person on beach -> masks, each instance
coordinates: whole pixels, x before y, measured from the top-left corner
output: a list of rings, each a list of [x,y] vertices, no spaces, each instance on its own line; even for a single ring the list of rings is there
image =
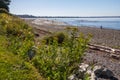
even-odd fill
[[[100,29],[103,29],[102,25],[101,24]]]

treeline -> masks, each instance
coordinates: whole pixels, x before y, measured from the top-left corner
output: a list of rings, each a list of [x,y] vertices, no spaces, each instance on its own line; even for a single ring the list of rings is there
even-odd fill
[[[21,18],[120,18],[120,16],[88,16],[84,17],[76,16],[36,16],[30,15],[24,14],[26,15],[15,15]]]

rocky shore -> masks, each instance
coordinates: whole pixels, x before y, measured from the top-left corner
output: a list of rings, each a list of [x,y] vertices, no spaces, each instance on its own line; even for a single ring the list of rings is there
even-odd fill
[[[114,77],[118,78],[118,80],[120,79],[120,59],[117,59],[113,57],[108,53],[103,52],[99,51],[95,50],[97,51],[93,50],[89,50],[85,53],[84,60],[83,58],[84,63],[93,65],[94,63],[94,66],[98,66],[99,64],[99,66],[104,67],[112,71],[114,75]],[[102,79],[100,80],[105,80],[103,79]],[[110,80],[112,80],[111,78]]]

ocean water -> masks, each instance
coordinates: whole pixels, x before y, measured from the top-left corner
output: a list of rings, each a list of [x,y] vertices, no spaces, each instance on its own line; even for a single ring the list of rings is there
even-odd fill
[[[49,20],[54,20],[62,22],[64,22],[69,25],[78,26],[83,26],[96,27],[100,28],[102,25],[103,28],[112,29],[120,30],[120,18],[46,18]]]

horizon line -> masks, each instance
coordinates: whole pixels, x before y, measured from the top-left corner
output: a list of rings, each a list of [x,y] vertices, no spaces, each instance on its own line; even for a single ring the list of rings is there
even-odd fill
[[[33,17],[40,18],[38,17],[43,18],[41,17],[45,18],[43,17],[54,18],[55,17],[56,19],[56,17],[59,18],[59,17],[62,18],[62,17],[65,18],[120,18],[120,16],[39,16],[26,14],[13,14],[21,17]]]

